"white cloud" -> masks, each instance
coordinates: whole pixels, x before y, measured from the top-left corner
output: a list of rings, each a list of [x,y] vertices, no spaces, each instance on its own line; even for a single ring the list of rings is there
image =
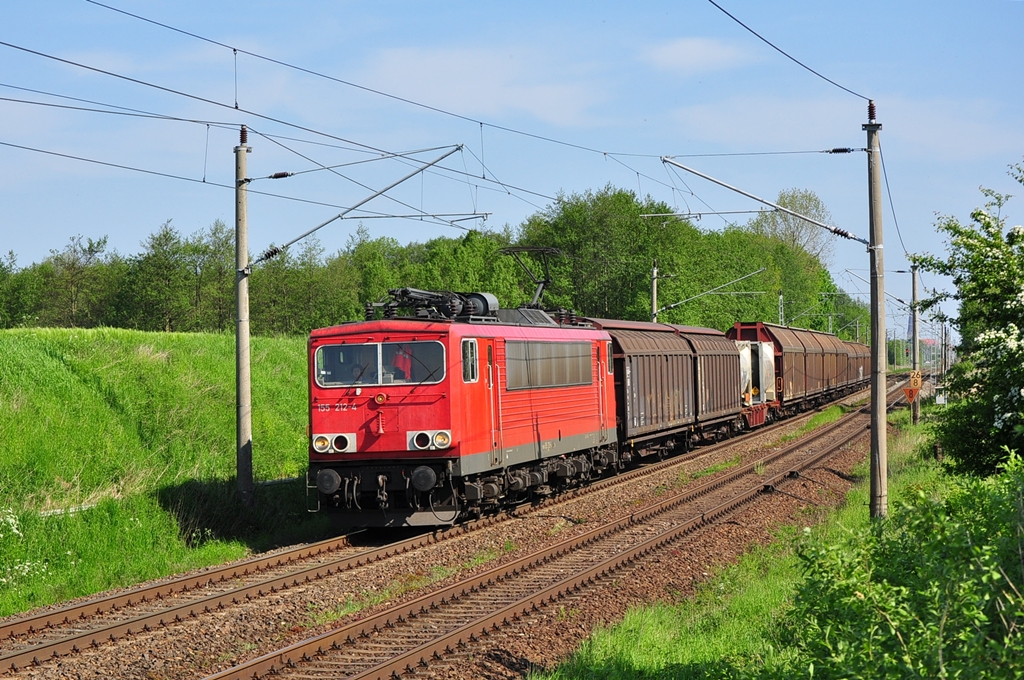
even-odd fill
[[[751,62],[753,58],[743,50],[728,43],[716,39],[696,37],[692,38],[681,38],[647,48],[643,51],[641,56],[644,61],[661,70],[690,75],[695,75],[715,71],[727,70]]]
[[[444,48],[440,49],[396,48],[380,51],[374,56],[368,69],[354,80],[374,84],[375,88],[406,98],[467,115],[495,117],[514,111],[525,112],[543,121],[563,125],[580,124],[588,119],[587,109],[605,98],[590,73],[566,73],[560,65],[568,62],[554,55],[518,48]]]

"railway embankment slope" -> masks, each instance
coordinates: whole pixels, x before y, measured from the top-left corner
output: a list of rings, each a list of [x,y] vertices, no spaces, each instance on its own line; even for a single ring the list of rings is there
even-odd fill
[[[242,513],[232,501],[235,458],[234,337],[222,334],[150,333],[119,329],[11,329],[0,334],[0,616],[18,610],[234,557],[274,541],[268,534],[302,515],[301,484],[261,489],[264,495],[281,497]],[[270,480],[300,476],[305,466],[306,391],[304,338],[254,338],[252,346],[254,471],[257,479]]]

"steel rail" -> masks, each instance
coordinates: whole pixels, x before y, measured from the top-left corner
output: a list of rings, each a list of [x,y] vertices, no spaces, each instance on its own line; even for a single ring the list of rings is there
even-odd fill
[[[777,474],[770,482],[749,490],[630,549],[627,554],[617,555],[569,577],[515,603],[506,606],[485,617],[393,658],[389,662],[349,677],[349,680],[361,680],[394,678],[427,666],[431,660],[439,660],[456,648],[464,648],[497,629],[554,603],[614,575],[651,555],[667,548],[698,530],[712,525],[793,475],[793,471]],[[797,469],[807,469],[857,438],[863,436],[865,430],[860,430],[800,464]],[[220,676],[212,676],[206,680],[221,680]]]
[[[386,663],[350,677],[350,680],[362,680],[372,678],[392,678],[428,665],[430,660],[439,659],[456,648],[463,648],[483,637],[489,635],[491,631],[540,609],[612,575],[658,551],[668,547],[699,529],[711,525],[794,475],[794,469],[776,475],[758,487],[754,487],[702,513],[631,548],[628,553],[614,556],[564,580],[448,634],[398,656]],[[811,467],[864,434],[864,429],[853,432],[838,442],[802,461],[795,469],[803,470]],[[846,423],[837,421],[834,430]]]
[[[149,612],[102,627],[0,654],[0,668],[15,670],[87,648],[94,648],[113,639],[167,625],[258,597],[336,574],[490,526],[511,516],[519,517],[613,486],[674,466],[692,462],[710,453],[748,438],[762,435],[812,415],[808,412],[794,419],[789,419],[752,431],[741,437],[723,441],[700,449],[700,456],[678,456],[578,488],[569,490],[517,514],[515,509],[506,514],[491,516],[438,533],[426,534],[259,581],[153,612]],[[136,606],[154,603],[177,595],[252,576],[351,547],[346,537],[341,537],[195,574],[10,621],[0,625],[0,639],[15,639],[20,635],[32,634]],[[801,442],[805,445],[820,435],[815,435]]]
[[[258,581],[250,584],[121,621],[111,625],[82,632],[37,645],[0,654],[0,669],[15,670],[89,647],[96,647],[113,639],[163,626],[247,600],[322,578],[411,551],[441,540],[436,534],[427,534],[386,545],[380,548],[361,551],[356,554]],[[340,537],[290,551],[115,595],[12,621],[0,628],[0,636],[10,639],[20,634],[33,633],[63,625],[73,625],[75,621],[133,606],[163,600],[180,593],[254,576],[259,573],[323,555],[348,547],[347,539]],[[449,538],[462,533],[463,528],[448,532]]]
[[[26,665],[98,645],[126,635],[175,622],[242,601],[374,562],[487,527],[505,518],[499,515],[456,527],[445,532],[425,534],[313,567],[299,570],[160,610],[131,618],[114,625],[76,634],[54,641],[0,654],[0,667],[15,670]],[[335,552],[350,546],[346,537],[323,540],[311,545],[218,568],[9,621],[0,625],[0,639],[13,639],[85,620],[127,608],[165,600],[178,595],[253,576],[260,573]],[[693,457],[675,457],[579,488],[569,490],[517,514],[514,508],[508,515],[518,517],[609,487],[625,483],[637,478],[683,462],[692,462]],[[774,429],[795,422],[788,420],[754,431],[751,435],[763,435]],[[702,456],[740,440],[734,439],[701,449]]]
[[[252,678],[279,672],[334,649],[341,649],[346,643],[405,622],[437,607],[460,599],[606,537],[636,526],[751,473],[757,465],[774,462],[797,451],[863,417],[859,410],[846,415],[827,429],[748,465],[626,517],[610,522],[538,553],[520,558],[453,585],[320,635],[316,636],[210,676],[208,680]],[[384,664],[351,677],[388,677],[405,672],[450,648],[464,643],[466,638],[482,634],[491,626],[508,618],[513,612],[524,611],[540,606],[556,594],[560,596],[605,572],[619,568],[651,550],[667,538],[660,534],[631,550],[629,556],[615,556],[520,601],[502,608],[488,616],[399,655]],[[791,474],[792,470],[779,474],[730,500],[700,514],[670,531],[675,539],[709,523],[774,486]],[[800,462],[797,469],[806,469],[863,434],[861,427],[825,450]]]
[[[35,633],[125,608],[165,599],[178,594],[190,592],[221,583],[250,577],[261,572],[279,568],[351,547],[346,536],[329,539],[267,556],[260,556],[230,565],[215,568],[67,606],[0,623],[0,640]],[[369,550],[364,553],[366,561],[381,559],[490,525],[497,518],[490,517],[456,527],[439,534],[435,532],[390,544],[378,550]],[[637,477],[683,462],[692,462],[695,457],[684,454],[603,480],[597,480],[586,487],[570,489],[555,497],[536,504],[535,508],[547,507],[552,503],[577,498],[582,494],[623,483]],[[795,424],[796,420],[788,419],[750,432],[746,436],[764,435],[782,426]],[[739,438],[717,443],[700,449],[700,455],[711,453],[728,444],[743,440]],[[514,515],[521,507],[509,511]],[[0,655],[0,668],[5,658]],[[810,413],[798,417],[810,417]]]
[[[156,600],[160,600],[179,593],[200,589],[218,583],[248,577],[260,572],[284,566],[295,561],[313,558],[345,547],[349,544],[344,536],[268,556],[258,557],[238,563],[193,574],[60,608],[0,623],[0,639],[12,637],[27,633],[34,633],[44,629],[72,623],[76,620]]]

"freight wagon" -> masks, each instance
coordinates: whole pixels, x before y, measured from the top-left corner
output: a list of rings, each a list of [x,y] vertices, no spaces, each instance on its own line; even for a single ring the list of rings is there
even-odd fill
[[[763,322],[738,322],[725,333],[741,347],[747,342],[760,347],[762,366],[774,365],[774,391],[765,402],[768,421],[822,405],[863,386],[870,377],[870,347],[858,343],[843,341],[833,335],[814,330],[786,327]],[[766,373],[762,378],[762,386],[768,381]]]

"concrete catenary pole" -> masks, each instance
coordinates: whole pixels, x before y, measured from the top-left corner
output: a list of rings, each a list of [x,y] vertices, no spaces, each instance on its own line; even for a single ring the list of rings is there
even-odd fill
[[[658,309],[657,296],[657,287],[658,271],[657,260],[654,259],[652,273],[652,293],[651,298],[652,302],[651,311],[651,322],[657,322]]]
[[[869,241],[871,316],[871,352],[872,374],[871,395],[870,518],[885,518],[887,514],[887,431],[886,408],[886,335],[884,305],[884,272],[882,216],[883,212],[880,150],[878,134],[882,126],[876,121],[875,104],[873,100],[868,104],[868,122],[861,127],[867,133],[869,210],[870,237]]]
[[[919,329],[918,290],[918,284],[917,265],[911,267],[912,279],[912,364],[913,371],[921,371],[921,366],[919,351],[920,346]],[[920,399],[915,399],[912,404],[912,423],[915,425],[919,424],[920,414]]]
[[[254,487],[252,465],[252,442],[249,301],[248,280],[250,269],[248,256],[247,215],[247,154],[252,150],[247,145],[247,129],[242,125],[240,133],[240,144],[234,148],[236,160],[236,443],[236,460],[237,490],[240,501],[247,506],[252,505]]]

